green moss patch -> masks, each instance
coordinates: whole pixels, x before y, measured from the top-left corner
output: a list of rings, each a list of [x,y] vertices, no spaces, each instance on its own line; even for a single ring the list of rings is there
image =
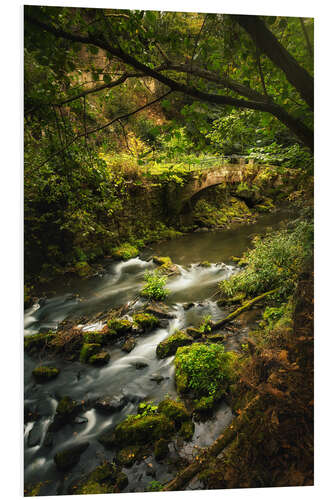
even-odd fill
[[[82,347],[80,353],[80,362],[84,363],[88,362],[89,358],[94,355],[101,351],[101,344],[95,343],[84,343]]]
[[[157,414],[155,415],[129,415],[124,421],[117,425],[114,431],[108,432],[99,437],[99,441],[107,447],[114,447],[127,445],[151,443],[163,437],[169,438],[175,431],[174,423],[164,415]]]
[[[213,402],[221,398],[235,378],[235,374],[234,365],[236,357],[234,353],[224,351],[223,345],[217,344],[207,344],[196,343],[189,346],[182,347],[177,350],[175,361],[176,372],[175,376],[177,389],[180,393],[190,392],[199,399],[203,397],[212,398]]]
[[[178,268],[172,261],[170,257],[165,257],[153,256],[153,262],[157,265],[159,266],[159,271],[163,274],[169,275],[173,274],[180,274],[180,272]]]
[[[92,494],[115,493],[120,491],[126,487],[128,483],[128,479],[126,474],[122,473],[119,466],[112,462],[104,462],[95,469],[84,478],[70,488],[69,493],[74,494]]]
[[[48,332],[46,333],[42,333],[31,335],[25,336],[24,339],[24,348],[27,352],[31,353],[35,353],[40,351],[41,349],[46,348],[50,346],[50,342],[55,338],[56,334],[53,332]]]
[[[76,273],[81,277],[90,277],[93,271],[91,267],[88,263],[83,261],[84,262],[79,261],[81,262],[77,262],[74,267]]]
[[[186,441],[190,441],[192,438],[194,433],[195,427],[194,423],[190,420],[186,420],[188,421],[183,422],[180,429],[179,433],[182,438]]]
[[[141,446],[135,445],[133,446],[126,446],[128,447],[122,449],[117,453],[116,458],[116,462],[121,465],[127,467],[131,467],[135,462],[141,455],[140,450],[141,452]]]
[[[106,351],[103,350],[89,357],[88,363],[92,365],[99,366],[104,365],[108,363],[110,359],[110,354]]]
[[[37,366],[32,372],[33,375],[37,381],[38,382],[46,382],[58,376],[60,370],[54,367],[44,366]]]
[[[138,313],[133,316],[133,318],[134,322],[145,331],[148,331],[153,329],[159,326],[159,320],[154,315],[146,313]]]
[[[190,414],[186,409],[184,404],[179,401],[175,401],[169,398],[168,398],[159,403],[158,408],[158,412],[166,415],[169,419],[179,423],[190,418]]]
[[[137,257],[139,254],[139,250],[134,246],[129,243],[125,243],[120,246],[116,248],[115,249],[113,253],[113,257],[120,260],[129,260],[129,259]]]
[[[167,456],[169,452],[168,441],[168,440],[162,438],[155,442],[154,449],[154,453],[156,460],[161,460]]]
[[[131,331],[132,329],[132,324],[129,320],[125,319],[116,318],[114,319],[110,319],[107,323],[108,328],[112,335],[116,335],[114,334],[111,333],[113,332],[117,332],[115,333],[119,336],[127,333]]]
[[[188,345],[192,343],[193,339],[187,334],[182,331],[178,330],[176,332],[165,340],[159,343],[157,347],[156,352],[157,357],[161,359],[169,356],[174,355],[179,347]]]

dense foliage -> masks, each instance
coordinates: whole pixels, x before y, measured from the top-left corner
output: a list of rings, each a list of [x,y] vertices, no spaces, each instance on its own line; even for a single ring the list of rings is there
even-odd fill
[[[302,269],[312,257],[313,223],[308,221],[299,220],[297,227],[292,230],[282,230],[263,237],[258,236],[254,238],[254,247],[245,253],[242,260],[247,266],[228,280],[220,281],[220,291],[225,296],[232,296],[240,292],[244,292],[247,296],[252,297],[276,288],[279,289],[276,295],[281,298],[289,296],[293,291],[299,275]]]

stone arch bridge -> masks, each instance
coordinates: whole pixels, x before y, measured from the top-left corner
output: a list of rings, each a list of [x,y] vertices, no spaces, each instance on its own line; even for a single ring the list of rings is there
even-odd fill
[[[169,207],[173,206],[173,215],[181,215],[191,210],[192,201],[199,193],[208,188],[214,186],[224,183],[238,183],[246,180],[248,176],[248,172],[245,168],[246,164],[252,165],[252,171],[257,170],[258,166],[254,165],[253,160],[246,161],[246,157],[237,157],[236,162],[229,161],[235,159],[229,157],[228,161],[225,157],[217,163],[215,158],[215,164],[202,167],[189,176],[189,180],[182,186],[169,193]]]

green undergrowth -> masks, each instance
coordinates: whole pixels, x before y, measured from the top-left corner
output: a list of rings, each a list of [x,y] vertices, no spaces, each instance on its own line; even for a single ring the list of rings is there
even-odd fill
[[[253,241],[253,248],[245,253],[242,260],[248,264],[245,268],[227,280],[220,282],[219,287],[222,297],[231,297],[244,292],[247,297],[254,297],[275,288],[279,288],[275,298],[280,297],[281,300],[289,295],[293,290],[297,281],[297,278],[302,268],[312,255],[313,223],[303,220],[298,223],[297,227],[292,230],[282,230],[262,237],[256,236]]]
[[[175,378],[177,389],[180,394],[184,394],[188,393],[193,394],[196,411],[204,413],[211,410],[215,402],[219,400],[228,390],[235,377],[235,363],[237,363],[237,355],[232,352],[225,352],[223,345],[217,344],[207,344],[195,343],[190,346],[181,347],[177,350],[174,362],[176,370],[175,374]]]
[[[166,285],[167,277],[161,274],[158,269],[152,272],[148,271],[145,272],[144,277],[146,283],[143,287],[140,293],[141,295],[150,299],[161,300],[165,299],[169,292],[165,285]]]

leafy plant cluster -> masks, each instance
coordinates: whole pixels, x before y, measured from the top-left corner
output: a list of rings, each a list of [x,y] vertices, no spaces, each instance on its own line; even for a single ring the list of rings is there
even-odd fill
[[[167,277],[161,274],[158,269],[154,271],[145,271],[144,278],[146,283],[140,293],[142,295],[151,299],[160,300],[164,300],[169,292],[165,287],[167,279]]]
[[[293,231],[283,230],[263,237],[257,236],[253,240],[254,248],[245,253],[242,260],[247,262],[247,267],[227,280],[220,282],[219,287],[223,295],[229,297],[241,292],[245,292],[247,296],[252,297],[273,289],[280,288],[276,295],[282,299],[290,294],[293,290],[299,274],[305,264],[312,256],[313,228],[313,223],[305,220],[299,222],[298,226]]]
[[[188,380],[188,387],[193,391],[195,395],[202,396],[215,396],[222,386],[230,382],[232,378],[233,374],[231,363],[233,359],[233,354],[229,352],[225,352],[223,345],[215,344],[208,345],[197,343],[190,346],[178,348],[175,359],[176,371],[176,376],[184,373]]]

